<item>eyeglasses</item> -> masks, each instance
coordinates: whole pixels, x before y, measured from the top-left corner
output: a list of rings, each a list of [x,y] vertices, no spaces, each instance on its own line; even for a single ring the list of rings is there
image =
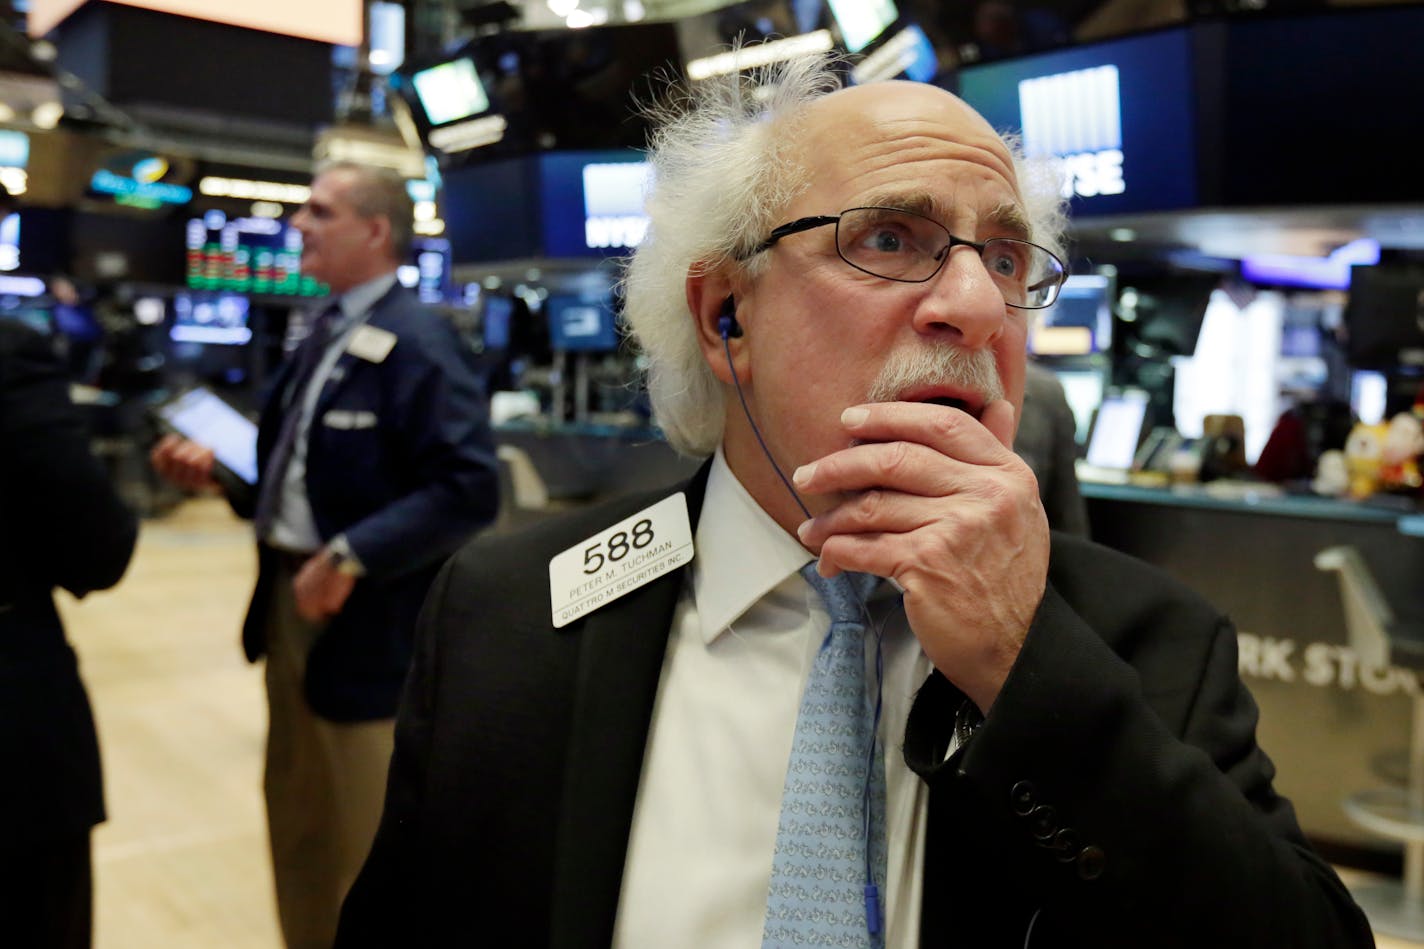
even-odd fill
[[[915,283],[928,281],[940,271],[954,246],[974,247],[1008,306],[1023,309],[1037,309],[1052,306],[1067,275],[1066,266],[1052,252],[1031,242],[1009,238],[991,238],[980,243],[956,237],[937,221],[911,211],[885,207],[863,207],[844,210],[839,215],[805,217],[775,228],[768,237],[742,259],[764,252],[785,237],[835,223],[837,253],[849,265],[871,275],[900,282]]]

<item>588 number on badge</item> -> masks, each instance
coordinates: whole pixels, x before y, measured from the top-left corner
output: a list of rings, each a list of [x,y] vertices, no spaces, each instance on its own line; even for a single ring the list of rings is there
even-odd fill
[[[646,518],[636,522],[629,531],[617,531],[603,540],[589,545],[583,551],[583,572],[590,575],[598,572],[606,563],[617,563],[626,557],[631,551],[643,549],[652,543],[655,537],[652,521]]]
[[[689,562],[694,557],[693,542],[685,495],[678,491],[567,548],[553,557],[549,563],[551,618],[554,628],[561,628],[589,612],[613,601]]]

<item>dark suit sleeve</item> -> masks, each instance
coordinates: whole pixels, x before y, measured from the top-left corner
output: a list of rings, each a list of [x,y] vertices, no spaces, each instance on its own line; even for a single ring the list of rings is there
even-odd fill
[[[369,516],[345,528],[344,534],[372,578],[392,577],[439,561],[459,547],[473,532],[493,520],[498,508],[497,465],[482,386],[464,346],[450,327],[442,322],[402,338],[390,356],[399,363],[392,367],[387,426],[390,438],[397,443],[409,491]]]
[[[71,403],[65,370],[44,336],[9,326],[0,335],[0,443],[3,453],[0,480],[7,526],[6,543],[25,554],[14,563],[27,579],[44,587],[62,587],[79,596],[117,584],[127,566],[136,541],[137,520],[118,497],[103,466],[90,453],[88,435],[79,410]]]
[[[1111,632],[1112,645],[1050,585],[1011,676],[985,721],[963,749],[944,761],[946,715],[917,698],[907,736],[907,758],[932,786],[957,785],[972,787],[988,821],[1002,822],[1021,851],[1021,878],[1040,881],[1033,944],[1152,947],[1362,947],[1374,944],[1367,923],[1335,875],[1306,845],[1290,804],[1273,790],[1274,767],[1256,742],[1257,707],[1237,674],[1235,629],[1206,605],[1151,574],[1124,575],[1112,596],[1090,588],[1092,622]]]

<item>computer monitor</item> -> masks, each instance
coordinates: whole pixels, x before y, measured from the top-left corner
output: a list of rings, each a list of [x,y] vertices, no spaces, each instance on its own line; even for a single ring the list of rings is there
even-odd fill
[[[847,50],[853,53],[862,50],[877,38],[899,18],[899,12],[893,0],[829,0],[829,5]]]
[[[1106,274],[1069,275],[1062,288],[1058,299],[1031,328],[1029,339],[1029,352],[1043,356],[1074,356],[1106,351],[1111,347],[1112,303],[1112,280]]]
[[[169,331],[170,340],[180,343],[197,343],[223,345],[240,345],[251,340],[252,332],[248,325],[249,305],[247,297],[236,294],[212,294],[180,293],[173,298],[173,321]]]
[[[1125,471],[1131,469],[1142,437],[1147,418],[1148,399],[1146,393],[1132,391],[1107,396],[1098,409],[1089,439],[1086,457],[1087,462],[1095,467]]]
[[[1064,393],[1075,420],[1075,439],[1080,445],[1085,443],[1092,425],[1093,414],[1102,403],[1105,386],[1104,373],[1097,369],[1087,370],[1055,369],[1054,372],[1063,387]]]
[[[484,348],[488,351],[503,351],[510,348],[514,300],[510,297],[486,293],[482,295],[481,332]]]
[[[301,236],[296,229],[280,219],[252,217],[230,217],[221,211],[211,210],[198,217],[189,219],[186,225],[186,285],[194,290],[225,291],[260,294],[314,296],[327,294],[328,288],[300,272]]]
[[[440,126],[484,113],[490,109],[490,99],[478,74],[473,58],[466,56],[450,61],[437,64],[413,73],[410,80],[415,92],[416,100],[429,126]]]
[[[576,352],[605,352],[617,350],[618,336],[613,310],[606,300],[591,300],[575,296],[552,295],[543,302],[549,330],[553,350]]]

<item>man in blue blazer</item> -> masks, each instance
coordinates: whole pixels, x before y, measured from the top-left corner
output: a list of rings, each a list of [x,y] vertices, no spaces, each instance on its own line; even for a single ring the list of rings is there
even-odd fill
[[[1329,867],[1310,851],[1255,739],[1256,709],[1238,675],[1232,624],[1180,584],[1141,563],[1068,535],[1051,535],[1031,470],[1010,450],[1022,401],[1028,310],[1051,304],[1062,282],[1059,179],[1041,176],[965,103],[936,86],[892,81],[840,89],[821,62],[806,58],[767,74],[698,81],[654,139],[647,233],[627,272],[627,319],[651,363],[650,392],[661,427],[680,450],[713,457],[689,484],[586,511],[509,538],[480,538],[452,558],[428,596],[399,722],[385,811],[371,854],[344,907],[337,946],[765,947],[1185,948],[1364,947],[1372,942],[1365,920]]]
[[[451,326],[396,283],[396,270],[410,249],[413,210],[402,179],[390,172],[342,162],[324,167],[313,180],[311,198],[293,219],[303,236],[302,271],[331,286],[336,297],[316,315],[310,336],[277,374],[260,419],[256,490],[227,492],[238,514],[254,518],[259,544],[258,580],[242,633],[249,660],[265,655],[270,721],[265,784],[280,919],[288,947],[329,947],[341,899],[365,856],[379,815],[398,693],[408,665],[415,619],[431,579],[444,559],[497,513],[497,472],[483,393],[468,349]],[[213,454],[206,447],[169,436],[155,447],[152,460],[160,473],[187,488],[213,487]]]

